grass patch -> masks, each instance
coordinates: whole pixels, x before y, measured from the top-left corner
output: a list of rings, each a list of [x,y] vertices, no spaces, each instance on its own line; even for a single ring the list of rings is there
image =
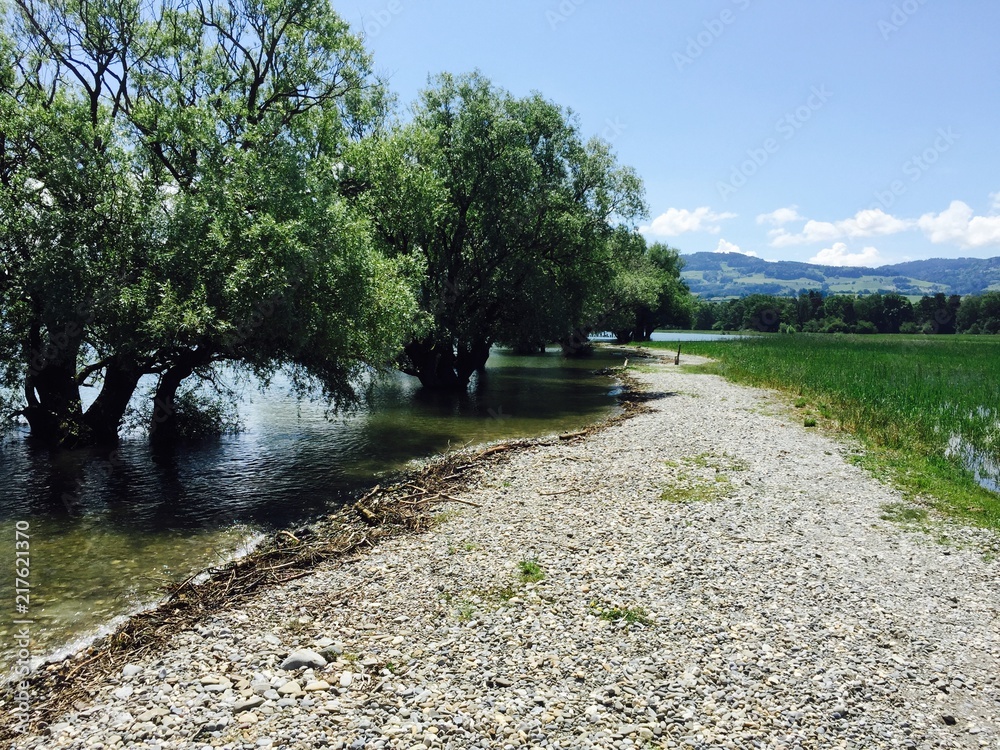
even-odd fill
[[[620,608],[622,607],[605,606],[595,601],[590,603],[590,608],[600,619],[612,622],[618,622],[623,621],[630,624],[641,624],[649,626],[656,624],[649,615],[646,609],[640,607]]]
[[[468,622],[472,620],[477,610],[476,606],[471,603],[464,603],[458,608],[457,617],[459,622]]]
[[[808,414],[805,419],[823,418],[824,424],[855,434],[867,449],[859,463],[880,479],[888,479],[908,497],[947,515],[1000,531],[1000,495],[985,488],[976,480],[999,482],[995,467],[1000,466],[1000,345],[1000,336],[867,336],[802,334],[794,336],[762,336],[718,342],[688,342],[686,351],[716,358],[716,371],[734,381],[787,392],[796,398],[796,408],[815,403],[816,415]]]
[[[712,502],[723,498],[731,492],[731,484],[727,478],[720,477],[713,481],[693,479],[683,480],[669,486],[661,492],[660,499],[666,502],[682,504],[701,502]]]
[[[889,503],[882,506],[882,510],[880,517],[885,520],[901,523],[921,523],[927,521],[928,517],[928,513],[925,509],[903,503]]]
[[[671,477],[670,483],[661,491],[660,499],[667,502],[684,504],[698,502],[710,502],[724,498],[731,493],[733,486],[728,475],[731,472],[743,471],[747,469],[746,463],[727,454],[703,453],[698,455],[664,461],[664,466],[670,471]]]
[[[812,417],[806,417],[803,421],[803,426],[809,428],[817,426],[817,420]]]
[[[444,510],[434,514],[431,519],[431,525],[436,527],[444,524],[460,516],[461,512],[457,510]]]
[[[539,582],[546,577],[545,571],[537,562],[530,560],[523,560],[519,562],[518,567],[521,581],[527,583],[534,583]]]

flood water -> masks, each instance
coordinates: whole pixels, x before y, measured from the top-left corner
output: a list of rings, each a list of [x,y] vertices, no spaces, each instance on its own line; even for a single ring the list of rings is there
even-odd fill
[[[13,573],[0,577],[0,601],[9,603],[0,621],[0,673],[5,677],[13,663],[12,618],[31,618],[32,655],[36,659],[77,646],[128,613],[157,599],[165,585],[241,553],[266,531],[301,522],[333,509],[360,489],[375,484],[379,475],[401,469],[410,461],[469,444],[577,429],[616,410],[615,382],[593,371],[621,364],[624,355],[604,349],[589,359],[567,361],[554,351],[542,356],[516,357],[499,351],[490,357],[485,374],[464,395],[425,394],[415,379],[397,373],[378,380],[364,406],[328,421],[323,405],[294,399],[284,381],[277,380],[266,393],[247,389],[239,408],[244,430],[235,435],[179,448],[169,456],[153,455],[143,436],[125,436],[115,453],[83,451],[54,456],[31,446],[17,432],[0,444],[0,539],[13,569],[16,530],[30,528],[30,604],[28,612],[16,615]]]

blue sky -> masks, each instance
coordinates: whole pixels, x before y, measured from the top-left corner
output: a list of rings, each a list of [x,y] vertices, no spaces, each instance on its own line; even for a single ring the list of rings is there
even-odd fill
[[[601,135],[612,143],[622,163],[634,166],[645,182],[650,214],[641,231],[684,252],[733,250],[773,259],[868,265],[936,257],[1000,257],[1000,2],[988,0],[492,0],[346,0],[334,7],[364,35],[377,65],[404,106],[413,101],[433,73],[480,70],[496,84],[520,96],[535,90],[578,114],[584,135]]]

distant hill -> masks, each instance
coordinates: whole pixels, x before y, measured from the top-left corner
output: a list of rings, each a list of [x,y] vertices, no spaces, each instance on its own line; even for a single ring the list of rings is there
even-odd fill
[[[701,252],[682,256],[685,263],[682,275],[694,293],[706,299],[740,297],[756,293],[784,296],[794,296],[804,289],[817,289],[829,293],[863,294],[894,292],[909,296],[920,296],[942,292],[946,294],[977,294],[989,290],[1000,290],[1000,257],[985,259],[968,258],[920,260],[874,268],[825,266],[793,261],[768,261],[736,253]]]

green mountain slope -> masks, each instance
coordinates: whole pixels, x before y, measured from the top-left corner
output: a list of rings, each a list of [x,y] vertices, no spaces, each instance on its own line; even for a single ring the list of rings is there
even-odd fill
[[[862,294],[895,292],[910,296],[919,296],[941,292],[948,294],[978,294],[990,289],[1000,290],[1000,257],[987,259],[966,258],[920,260],[874,268],[825,266],[791,261],[767,261],[741,254],[701,252],[682,256],[685,263],[682,275],[696,295],[709,299],[740,297],[755,293],[778,295],[797,295],[802,289],[817,289],[829,293]]]

